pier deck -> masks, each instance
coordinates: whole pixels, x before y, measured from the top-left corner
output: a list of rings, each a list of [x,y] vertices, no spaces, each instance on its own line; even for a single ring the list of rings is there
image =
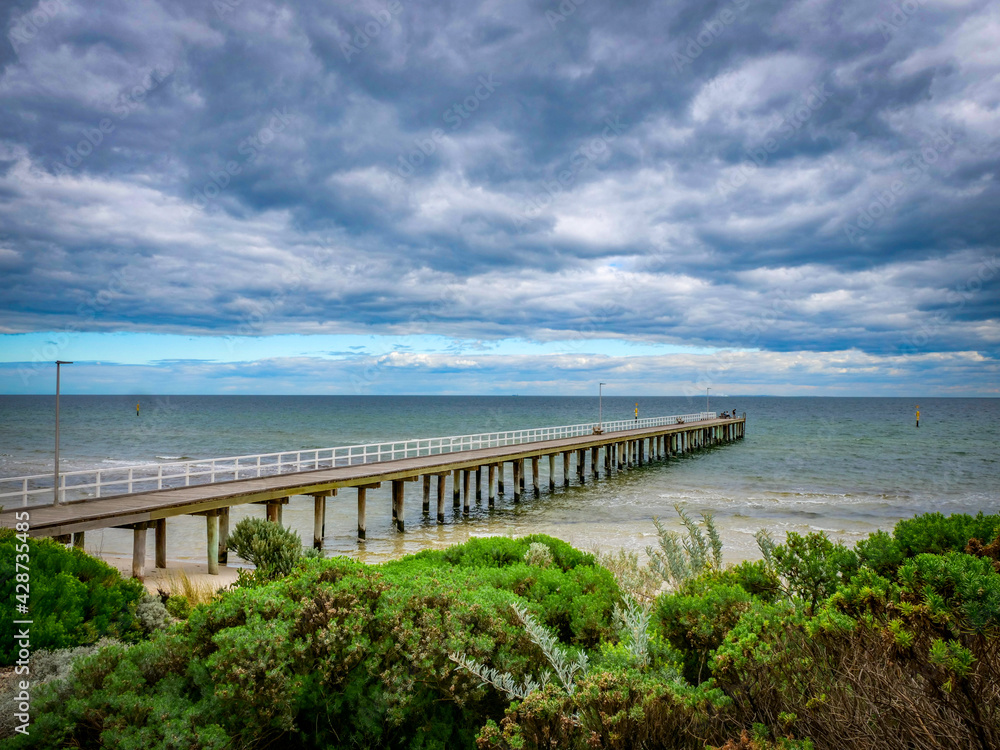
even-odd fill
[[[475,493],[480,498],[482,468],[488,469],[488,498],[492,507],[497,491],[504,495],[502,466],[513,463],[514,501],[520,501],[526,477],[525,460],[531,460],[533,493],[538,494],[538,460],[548,456],[550,486],[554,488],[556,456],[563,455],[563,483],[569,485],[571,459],[575,456],[577,477],[599,476],[602,450],[605,473],[744,437],[745,416],[738,418],[708,420],[461,451],[305,471],[73,501],[63,504],[10,509],[0,513],[0,527],[13,528],[26,511],[30,516],[30,535],[63,538],[75,535],[74,543],[81,544],[85,530],[128,527],[135,531],[133,573],[140,578],[144,575],[146,529],[156,529],[156,565],[166,567],[166,519],[180,515],[205,515],[207,520],[209,570],[216,573],[219,561],[225,565],[229,507],[249,503],[267,504],[267,519],[280,522],[282,505],[293,495],[312,495],[316,503],[314,544],[320,544],[325,531],[325,499],[348,487],[358,489],[358,537],[365,538],[366,490],[392,481],[392,511],[397,530],[403,531],[404,483],[423,478],[423,511],[429,514],[431,479],[436,477],[438,521],[444,521],[445,481],[451,475],[454,507],[458,507],[464,478],[465,512],[469,512],[470,474],[475,472]],[[588,452],[591,456],[589,473],[586,466]]]

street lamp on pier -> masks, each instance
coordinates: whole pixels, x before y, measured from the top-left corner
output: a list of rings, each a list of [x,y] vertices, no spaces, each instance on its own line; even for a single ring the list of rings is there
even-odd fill
[[[59,448],[60,444],[59,423],[60,391],[60,367],[64,364],[74,364],[70,361],[56,361],[57,370],[56,389],[55,416],[55,444],[54,467],[54,500],[53,505],[60,506],[60,485],[59,462]]]

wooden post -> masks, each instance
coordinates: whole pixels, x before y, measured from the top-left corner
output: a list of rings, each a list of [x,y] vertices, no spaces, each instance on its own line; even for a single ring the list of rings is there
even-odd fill
[[[519,485],[520,491],[522,495],[524,494],[526,479],[525,463],[525,459],[518,459],[519,469]]]
[[[540,493],[539,480],[539,457],[535,456],[531,458],[532,483],[534,495],[535,497],[539,497]]]
[[[452,477],[453,493],[453,507],[456,508],[460,507],[460,491],[461,487],[460,478],[460,469],[454,469]]]
[[[555,487],[555,454],[548,454],[549,472],[549,487],[550,491],[554,491]]]
[[[366,537],[366,487],[358,487],[357,503],[358,505],[358,539],[363,541]]]
[[[158,568],[166,568],[166,530],[166,519],[158,519],[155,523],[154,539],[155,545],[155,566]]]
[[[326,496],[322,494],[313,495],[314,499],[314,523],[313,546],[316,549],[322,549],[324,533]]]
[[[437,520],[440,525],[444,523],[446,484],[447,474],[443,473],[438,475],[437,480]]]
[[[75,548],[83,549],[85,541],[85,532],[81,531],[73,533],[72,538],[72,543]]]
[[[267,521],[281,524],[282,516],[281,510],[282,506],[280,499],[266,501],[266,505]]]
[[[497,491],[499,495],[505,495],[504,486],[504,463],[500,462],[498,465],[497,480]]]
[[[230,519],[230,507],[219,508],[218,514],[219,518],[219,539],[218,558],[219,564],[224,566],[228,564],[228,542]]]
[[[463,514],[467,516],[470,512],[470,480],[471,470],[467,469],[463,471]]]
[[[145,568],[146,539],[146,528],[145,524],[140,524],[133,528],[133,548],[132,577],[140,580],[144,580]]]
[[[604,459],[605,475],[609,476],[611,472],[611,453],[612,445],[607,443],[604,447]]]
[[[219,525],[219,520],[217,511],[213,510],[207,512],[206,516],[207,532],[207,543],[208,573],[211,575],[218,575]]]
[[[642,466],[644,463],[645,443],[645,439],[640,439],[638,442],[638,465]]]
[[[399,532],[404,532],[404,510],[405,480],[394,480],[392,484],[392,489],[395,500],[394,505],[396,527]]]
[[[571,456],[569,451],[565,451],[562,453],[563,463],[563,481],[564,487],[568,487],[570,483],[570,464]]]
[[[591,449],[591,466],[594,478],[599,478],[599,446],[593,446]]]
[[[490,464],[488,467],[488,475],[487,479],[488,485],[487,489],[488,491],[488,505],[490,508],[494,507],[495,503],[494,483],[496,474],[496,464]]]
[[[522,466],[520,460],[515,460],[513,463],[513,470],[514,500],[515,503],[520,502],[521,496],[522,479],[520,475]]]
[[[585,475],[586,453],[585,449],[577,449],[577,469],[578,479],[581,484],[585,484]]]
[[[431,475],[423,475],[423,482],[422,511],[425,514],[429,514],[430,510],[430,493]]]
[[[475,472],[475,496],[477,501],[481,501],[482,497],[482,467],[477,465]]]

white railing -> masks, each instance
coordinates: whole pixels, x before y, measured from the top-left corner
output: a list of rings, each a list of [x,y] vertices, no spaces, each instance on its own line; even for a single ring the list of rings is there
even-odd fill
[[[215,482],[254,478],[326,468],[331,468],[573,437],[593,434],[597,423],[537,428],[448,437],[439,437],[282,452],[66,472],[60,474],[60,495],[65,500],[77,500]],[[0,478],[0,505],[11,498],[20,498],[22,506],[27,506],[32,499],[37,499],[36,505],[51,503],[53,494],[53,474]],[[712,411],[693,414],[608,422],[602,423],[603,433],[700,421],[717,418]]]

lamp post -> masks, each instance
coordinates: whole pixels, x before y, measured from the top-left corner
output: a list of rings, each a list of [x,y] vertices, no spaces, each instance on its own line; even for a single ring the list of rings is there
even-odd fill
[[[603,430],[602,407],[602,388],[605,383],[601,382],[599,385],[599,430],[602,434]]]
[[[56,391],[55,422],[55,446],[54,469],[54,505],[60,505],[59,461],[59,409],[60,387],[60,367],[64,364],[71,364],[74,362],[66,361],[56,361],[57,368]]]

